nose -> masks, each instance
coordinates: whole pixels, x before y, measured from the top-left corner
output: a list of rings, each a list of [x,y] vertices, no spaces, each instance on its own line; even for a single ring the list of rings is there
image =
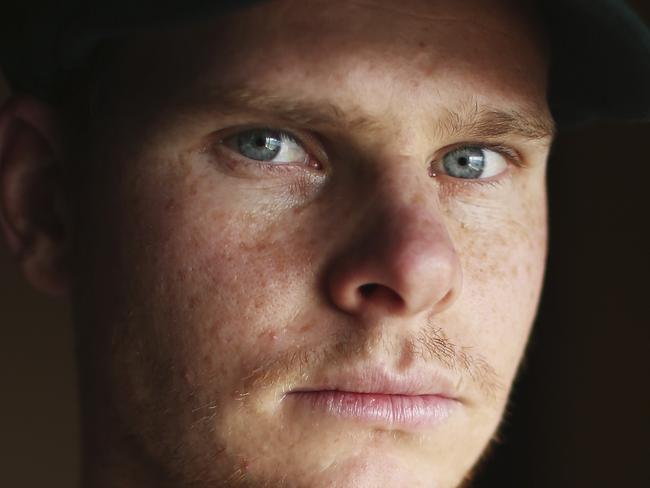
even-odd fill
[[[392,208],[385,208],[375,213],[371,224],[363,227],[330,265],[326,277],[329,296],[333,304],[342,311],[355,315],[379,314],[401,316],[415,315],[422,312],[439,313],[448,308],[459,295],[462,283],[460,262],[440,212],[422,205],[407,204]]]

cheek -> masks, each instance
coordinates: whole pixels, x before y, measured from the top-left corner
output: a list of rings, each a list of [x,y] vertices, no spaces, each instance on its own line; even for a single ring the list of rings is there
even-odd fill
[[[186,429],[205,421],[206,415],[234,412],[243,378],[279,351],[286,350],[296,339],[292,331],[302,310],[313,306],[315,285],[312,269],[317,246],[312,233],[303,231],[310,216],[298,207],[263,203],[264,192],[249,191],[263,196],[253,201],[242,191],[237,195],[210,172],[190,171],[169,163],[169,169],[161,169],[159,161],[139,162],[141,168],[156,168],[147,174],[115,176],[97,198],[99,209],[93,218],[103,225],[94,227],[92,239],[100,244],[87,261],[92,266],[84,282],[89,283],[87,322],[98,323],[99,332],[94,340],[101,355],[110,401],[127,428],[141,433],[148,445],[155,446],[158,457],[171,456],[178,441],[197,446],[211,446],[216,437],[197,439],[198,435],[209,436],[206,429]],[[217,409],[215,398],[226,405]],[[213,419],[209,425],[219,425],[219,419]],[[188,451],[203,452],[203,447]]]
[[[546,194],[542,176],[519,183],[517,190],[503,194],[504,198],[492,201],[489,205],[468,199],[458,201],[450,212],[456,219],[456,225],[452,224],[454,239],[459,250],[463,269],[463,284],[462,295],[454,308],[456,313],[464,315],[459,332],[463,336],[481,352],[495,368],[504,384],[506,393],[520,361],[535,315],[541,289],[545,265],[547,232],[546,209]]]
[[[251,202],[244,189],[236,194],[228,188],[227,181],[208,172],[182,177],[174,170],[151,178],[152,184],[144,185],[135,192],[142,197],[125,225],[144,237],[130,253],[126,271],[137,263],[139,270],[137,293],[157,327],[186,347],[182,358],[178,347],[170,348],[175,364],[185,364],[190,377],[198,381],[207,374],[228,372],[235,377],[257,357],[270,349],[281,348],[288,339],[284,331],[310,300],[314,286],[306,281],[315,246],[310,233],[303,232],[300,223],[306,217],[300,209],[265,202],[257,191],[257,200]]]

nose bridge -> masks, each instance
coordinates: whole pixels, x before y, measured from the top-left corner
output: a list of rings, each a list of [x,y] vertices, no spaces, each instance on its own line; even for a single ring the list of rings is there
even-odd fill
[[[334,302],[348,312],[359,313],[371,310],[400,315],[413,314],[425,311],[440,312],[449,306],[459,291],[460,281],[460,267],[456,251],[449,235],[443,213],[434,193],[427,193],[415,184],[404,185],[378,184],[376,193],[364,210],[363,222],[353,242],[350,242],[331,274],[330,289]]]
[[[442,252],[454,252],[437,191],[423,169],[419,172],[405,170],[418,165],[409,163],[407,159],[403,165],[398,165],[391,171],[378,178],[373,203],[367,210],[373,223],[372,229],[367,236],[382,253],[386,253],[386,259],[390,256],[399,260],[407,260],[417,257],[435,256]]]
[[[370,218],[373,224],[369,230],[367,238],[372,240],[378,248],[383,248],[384,253],[390,250],[396,251],[400,248],[410,248],[414,250],[427,245],[435,245],[441,238],[446,239],[446,229],[436,201],[421,195],[406,195],[401,193],[398,188],[384,193],[378,197],[375,208],[369,211],[373,214]]]
[[[381,205],[373,231],[368,236],[370,246],[377,254],[378,264],[384,266],[392,284],[407,298],[415,299],[417,295],[436,294],[436,288],[445,287],[450,273],[457,265],[457,257],[455,248],[451,240],[444,217],[436,199],[415,195],[397,195],[394,191],[391,196]],[[425,300],[423,295],[420,299]]]

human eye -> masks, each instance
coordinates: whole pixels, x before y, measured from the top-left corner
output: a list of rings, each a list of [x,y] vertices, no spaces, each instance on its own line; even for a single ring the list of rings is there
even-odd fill
[[[441,173],[454,178],[469,180],[478,180],[491,178],[499,175],[505,172],[509,167],[508,157],[516,161],[516,155],[510,150],[503,148],[496,149],[477,145],[466,145],[464,146],[456,147],[443,154],[439,161],[435,162],[432,168],[434,174]]]
[[[310,155],[296,138],[286,131],[269,128],[253,128],[241,131],[223,139],[221,143],[239,156],[244,158],[262,163],[276,165],[297,165],[310,163]]]

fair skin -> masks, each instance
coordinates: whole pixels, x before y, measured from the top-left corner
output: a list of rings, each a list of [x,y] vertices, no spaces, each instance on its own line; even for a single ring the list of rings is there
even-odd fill
[[[308,2],[281,0],[199,23],[127,38],[117,49],[117,58],[96,90],[86,139],[77,141],[57,112],[40,101],[18,96],[4,108],[0,121],[2,220],[5,236],[30,281],[39,289],[71,297],[79,332],[85,434],[84,487],[158,487],[275,486],[298,487],[455,487],[463,482],[497,430],[531,328],[540,294],[546,250],[545,166],[553,130],[546,102],[546,63],[542,39],[534,23],[512,2],[439,0]],[[313,401],[335,390],[362,410],[326,409]],[[433,414],[421,416],[408,405],[434,401]],[[271,160],[254,159],[270,146],[284,149]],[[483,169],[467,173],[468,153]],[[378,416],[361,405],[389,405]],[[406,410],[395,410],[395,401],[405,401]]]

